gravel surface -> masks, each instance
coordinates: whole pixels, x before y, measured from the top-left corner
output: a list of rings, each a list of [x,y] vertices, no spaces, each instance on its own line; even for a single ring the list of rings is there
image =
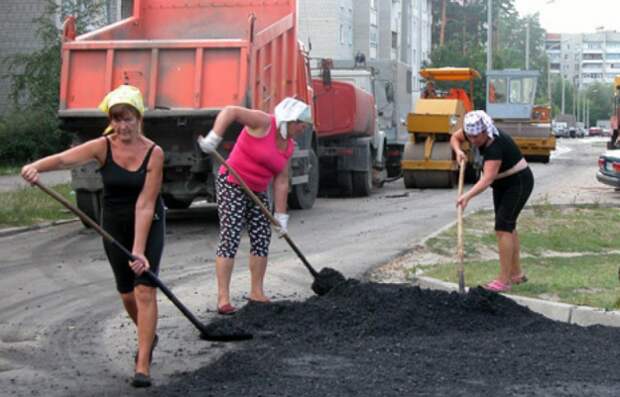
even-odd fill
[[[230,320],[220,320],[224,328],[231,323],[253,331],[255,339],[240,345],[240,349],[227,353],[213,365],[176,377],[174,382],[151,391],[153,395],[166,396],[397,396],[407,395],[434,396],[467,396],[490,395],[513,396],[552,396],[615,395],[620,385],[620,375],[616,367],[620,346],[610,342],[620,338],[620,330],[603,327],[584,328],[551,321],[499,295],[475,288],[465,295],[427,290],[401,284],[361,283],[350,279],[322,297],[312,297],[303,302],[286,301],[269,304],[248,304]]]

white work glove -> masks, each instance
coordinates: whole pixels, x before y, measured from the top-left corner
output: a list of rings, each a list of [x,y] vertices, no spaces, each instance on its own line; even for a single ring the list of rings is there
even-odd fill
[[[281,225],[277,228],[278,234],[280,238],[285,234],[287,234],[287,230],[289,215],[284,213],[276,213],[275,212],[274,217],[279,223]]]
[[[215,133],[212,129],[206,137],[200,136],[198,138],[198,143],[201,149],[205,153],[211,153],[215,151],[218,145],[219,145],[223,138]]]

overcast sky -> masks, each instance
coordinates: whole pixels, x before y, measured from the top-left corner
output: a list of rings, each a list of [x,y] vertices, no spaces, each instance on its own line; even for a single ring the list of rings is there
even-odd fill
[[[620,0],[515,0],[515,7],[522,16],[538,12],[540,13],[540,20],[542,27],[550,33],[591,33],[596,31],[597,27],[603,27],[607,30],[615,30],[620,32]]]

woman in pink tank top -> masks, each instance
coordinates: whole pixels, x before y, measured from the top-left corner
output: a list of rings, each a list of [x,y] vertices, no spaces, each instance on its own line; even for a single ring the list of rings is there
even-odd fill
[[[243,180],[266,205],[268,205],[267,190],[273,179],[275,212],[274,216],[281,224],[280,233],[286,233],[288,220],[287,207],[289,162],[295,147],[295,139],[312,121],[309,105],[292,98],[285,98],[275,109],[275,115],[235,106],[227,106],[218,114],[212,129],[206,137],[199,137],[198,144],[206,154],[215,151],[228,127],[236,122],[244,126],[227,161]],[[269,298],[264,294],[263,285],[271,236],[270,222],[246,193],[233,175],[229,175],[226,168],[221,166],[216,183],[217,201],[220,224],[219,242],[216,257],[216,271],[218,287],[218,296],[217,309],[219,314],[233,314],[237,309],[230,304],[230,284],[234,261],[243,228],[247,227],[251,245],[249,264],[251,279],[250,300],[264,302],[269,302]]]

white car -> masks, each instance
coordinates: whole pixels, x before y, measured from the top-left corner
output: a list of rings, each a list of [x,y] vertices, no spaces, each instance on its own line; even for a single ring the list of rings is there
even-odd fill
[[[620,188],[620,149],[615,149],[613,150],[608,150],[600,156],[598,162],[599,168],[596,175],[597,180],[602,183],[613,187]]]

